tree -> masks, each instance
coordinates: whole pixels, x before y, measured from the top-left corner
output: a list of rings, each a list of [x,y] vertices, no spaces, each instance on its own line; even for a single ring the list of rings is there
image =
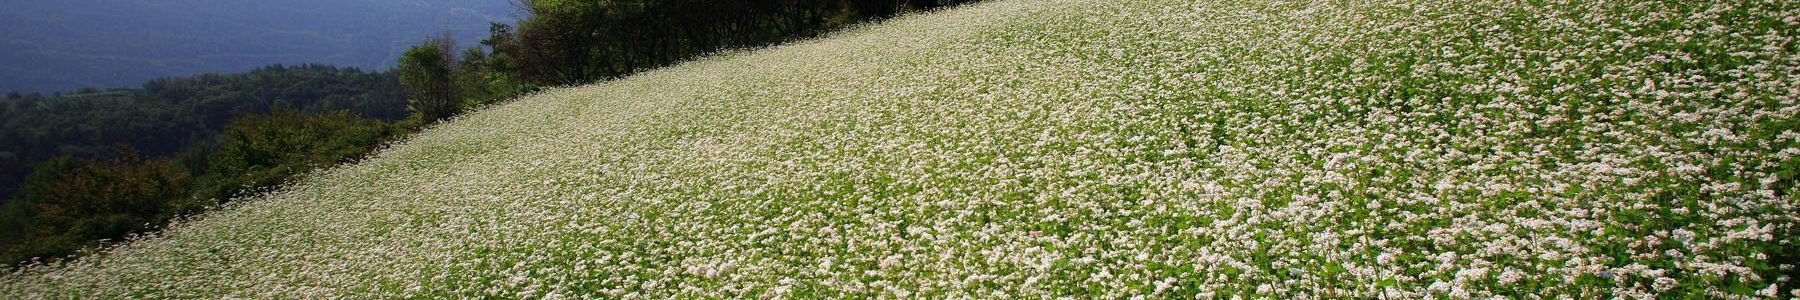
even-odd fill
[[[492,101],[496,96],[486,75],[487,71],[488,55],[478,47],[472,47],[464,51],[455,71],[455,84],[459,89],[462,100],[461,107],[476,107]]]
[[[428,38],[425,42],[406,51],[400,59],[397,69],[403,89],[407,96],[408,109],[420,123],[428,123],[452,116],[461,110],[461,99],[455,76],[456,60],[454,56],[455,42],[447,33],[439,37]]]
[[[22,93],[0,105],[0,158],[0,234],[0,264],[15,264],[28,257],[64,257],[106,239],[120,239],[131,233],[159,227],[174,216],[194,212],[241,192],[277,185],[297,175],[368,153],[396,130],[386,121],[407,118],[407,107],[395,72],[368,73],[354,68],[309,65],[303,66],[271,66],[240,74],[211,74],[151,80],[138,89],[96,89],[49,98],[37,93]],[[274,109],[279,116],[260,116]]]
[[[491,57],[504,58],[505,71],[530,84],[553,85],[580,84],[627,75],[639,71],[665,66],[720,50],[768,45],[796,38],[814,36],[858,21],[890,17],[909,10],[928,9],[969,2],[974,0],[751,0],[729,1],[697,0],[619,0],[609,1],[519,0],[514,3],[529,14],[514,27],[493,26],[488,45],[494,48]]]
[[[160,224],[173,217],[168,208],[170,204],[187,197],[190,184],[188,174],[168,161],[143,160],[135,150],[121,146],[118,155],[106,160],[78,160],[66,157],[55,159],[39,167],[26,185],[24,197],[1,208],[0,213],[9,218],[0,227],[5,233],[0,236],[0,258],[10,263],[33,257],[54,257],[97,245],[96,241],[148,230],[145,224]]]
[[[517,74],[517,70],[511,54],[517,53],[518,43],[512,26],[507,23],[490,23],[490,36],[480,42],[481,44],[490,48],[491,52],[487,62],[489,72],[503,74]]]
[[[306,115],[287,110],[278,110],[266,115],[255,115],[239,119],[221,133],[223,141],[218,150],[207,159],[207,173],[196,193],[200,198],[225,200],[277,186],[288,179],[318,168],[336,165],[370,152],[392,133],[386,122],[356,116],[344,111],[315,115]]]

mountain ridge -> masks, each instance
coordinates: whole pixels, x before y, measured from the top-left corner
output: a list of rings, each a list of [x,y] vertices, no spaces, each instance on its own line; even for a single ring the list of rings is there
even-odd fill
[[[460,39],[475,41],[486,36],[489,22],[511,23],[517,13],[507,2],[487,0],[396,1],[338,0],[325,1],[216,3],[205,1],[160,1],[84,0],[76,1],[29,1],[0,4],[0,29],[0,63],[0,91],[41,92],[65,91],[88,87],[105,88],[126,87],[155,78],[244,71],[271,64],[330,64],[374,70],[390,67],[403,49],[439,32],[449,32]]]

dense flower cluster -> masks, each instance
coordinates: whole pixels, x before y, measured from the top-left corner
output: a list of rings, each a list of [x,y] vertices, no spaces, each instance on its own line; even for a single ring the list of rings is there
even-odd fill
[[[72,262],[34,267],[0,278],[3,298],[224,297],[273,298],[386,297],[654,298],[681,297],[802,298],[1441,298],[1780,298],[1800,296],[1797,282],[1800,154],[1800,1],[1708,1],[1483,0],[1419,1],[1010,0],[912,16],[814,41],[710,58],[611,82],[549,92],[461,117],[357,164],[316,175],[299,185],[183,223],[166,232]]]

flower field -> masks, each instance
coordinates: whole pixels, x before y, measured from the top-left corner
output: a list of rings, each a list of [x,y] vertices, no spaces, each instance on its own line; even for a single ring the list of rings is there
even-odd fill
[[[1505,298],[1800,298],[1800,124],[1800,1],[1373,0],[1327,1],[1121,0],[1000,0],[896,19],[782,47],[723,54],[610,82],[552,90],[457,118],[383,150],[371,159],[316,174],[295,185],[181,222],[167,231],[69,262],[33,266],[0,277],[0,298],[904,298]]]

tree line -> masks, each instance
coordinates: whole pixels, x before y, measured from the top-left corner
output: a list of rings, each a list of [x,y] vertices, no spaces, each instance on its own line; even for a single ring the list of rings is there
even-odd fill
[[[624,0],[618,1],[516,0],[515,5],[529,15],[515,24],[490,23],[490,36],[465,49],[447,34],[429,38],[402,53],[396,68],[382,73],[326,66],[272,66],[241,74],[196,76],[153,80],[136,89],[86,89],[47,96],[10,93],[0,105],[0,171],[0,199],[10,199],[0,206],[0,264],[64,257],[134,234],[155,230],[171,220],[240,197],[274,188],[310,171],[362,157],[390,140],[467,110],[534,91],[541,87],[590,83],[668,65],[720,50],[762,46],[813,36],[857,22],[890,17],[906,11],[936,8],[974,0]]]
[[[374,119],[397,120],[407,116],[398,78],[389,72],[367,72],[356,69],[315,65],[297,66],[274,65],[235,75],[214,74],[152,80],[135,89],[86,89],[52,95],[9,93],[0,102],[0,171],[0,200],[15,195],[22,181],[35,166],[57,156],[98,157],[113,154],[121,144],[148,156],[165,156],[179,153],[193,144],[209,141],[231,122],[243,116],[266,113],[281,108],[313,114],[344,110]]]
[[[35,257],[56,258],[156,227],[179,216],[193,213],[231,198],[273,187],[296,175],[363,155],[407,126],[407,112],[398,79],[392,72],[366,72],[356,69],[314,65],[288,67],[276,65],[232,75],[215,74],[153,80],[136,89],[88,89],[49,95],[9,93],[0,104],[0,167],[0,184],[8,198],[0,208],[0,258],[11,264]]]
[[[515,4],[529,15],[515,24],[491,24],[490,35],[477,46],[461,50],[448,35],[428,39],[404,53],[397,69],[408,92],[421,107],[436,117],[455,115],[457,104],[484,103],[540,87],[582,84],[628,75],[638,71],[658,68],[720,50],[762,46],[813,36],[860,21],[887,18],[906,11],[930,9],[959,4],[975,0],[746,0],[742,1],[660,0],[582,1],[576,0],[515,0]]]

